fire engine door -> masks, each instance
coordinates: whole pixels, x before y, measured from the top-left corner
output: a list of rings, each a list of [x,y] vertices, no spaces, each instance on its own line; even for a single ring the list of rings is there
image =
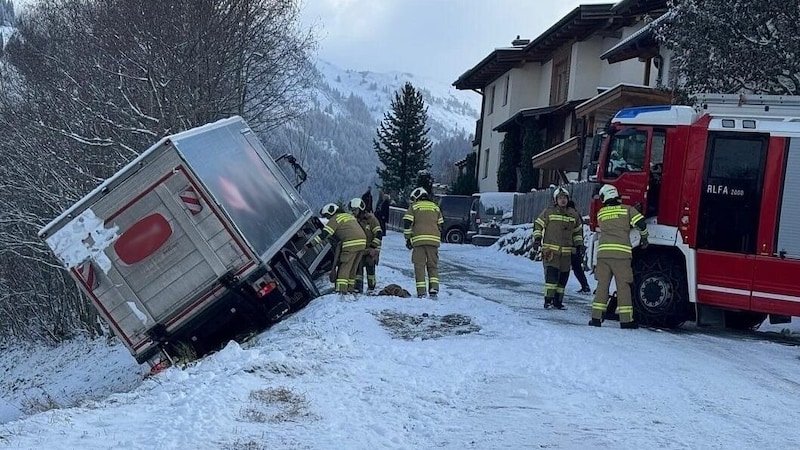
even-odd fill
[[[752,133],[719,132],[709,134],[699,209],[697,240],[698,287],[701,301],[731,307],[749,308],[755,255],[757,250],[758,229],[762,206],[761,196],[767,152],[768,136]]]
[[[605,151],[603,162],[604,166],[601,174],[604,181],[612,183],[617,188],[624,203],[644,208],[649,180],[648,162],[647,153],[649,134],[647,128],[626,128],[612,135]]]

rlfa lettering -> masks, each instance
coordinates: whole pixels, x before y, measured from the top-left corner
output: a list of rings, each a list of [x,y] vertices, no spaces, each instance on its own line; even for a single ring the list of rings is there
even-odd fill
[[[725,185],[713,185],[709,184],[711,185],[707,185],[707,193],[711,194],[722,195],[740,196],[744,196],[744,190],[742,189],[730,188]]]

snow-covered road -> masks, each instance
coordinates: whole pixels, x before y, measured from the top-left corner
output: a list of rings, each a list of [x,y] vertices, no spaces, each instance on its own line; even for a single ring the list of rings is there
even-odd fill
[[[120,383],[115,394],[6,423],[0,430],[0,444],[15,448],[36,448],[383,449],[502,449],[544,448],[687,449],[797,448],[800,444],[800,348],[763,340],[689,330],[677,333],[648,330],[621,330],[611,321],[599,329],[587,327],[589,298],[570,294],[567,311],[541,310],[541,268],[538,264],[488,248],[446,245],[441,249],[443,290],[438,300],[326,295],[242,346],[235,343],[185,369],[172,368],[134,387]],[[409,254],[400,235],[392,232],[386,238],[378,274],[380,284],[397,283],[413,291]],[[45,363],[37,368],[48,376],[86,378],[81,371],[106,372],[115,368],[97,362],[51,373]]]

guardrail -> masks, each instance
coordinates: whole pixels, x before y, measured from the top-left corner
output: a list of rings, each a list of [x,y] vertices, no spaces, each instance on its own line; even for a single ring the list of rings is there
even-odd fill
[[[387,222],[387,230],[402,232],[403,228],[402,218],[407,210],[408,209],[391,206],[389,212],[389,218]]]

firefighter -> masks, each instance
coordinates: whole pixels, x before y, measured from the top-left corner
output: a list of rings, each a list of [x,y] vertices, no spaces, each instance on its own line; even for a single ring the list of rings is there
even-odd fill
[[[310,242],[309,245],[319,244],[328,237],[333,236],[339,239],[341,250],[337,263],[338,267],[335,280],[335,291],[341,294],[354,292],[356,272],[363,252],[367,244],[366,234],[356,218],[351,214],[343,211],[335,204],[329,203],[322,208],[320,214],[328,220],[320,235]]]
[[[382,240],[382,232],[380,224],[377,218],[371,213],[366,210],[366,206],[362,198],[353,198],[350,203],[350,209],[364,230],[366,235],[367,248],[357,269],[355,280],[355,292],[359,293],[363,291],[363,273],[366,269],[367,277],[367,284],[368,292],[372,293],[376,286],[376,267],[378,263]]]
[[[403,217],[403,231],[406,241],[406,247],[412,251],[412,262],[414,266],[417,296],[424,297],[427,293],[433,298],[437,297],[439,290],[438,265],[438,249],[440,245],[441,227],[444,222],[440,209],[435,203],[429,200],[428,192],[423,187],[416,187],[410,195],[411,204]],[[426,287],[426,271],[427,269],[428,282]]]
[[[583,268],[583,260],[586,248],[585,243],[576,247],[576,251],[572,254],[571,263],[572,271],[578,281],[581,285],[581,289],[577,293],[584,294],[591,294],[592,292]],[[576,207],[574,201],[570,199],[567,204],[567,208],[573,210],[578,217],[581,217],[581,225],[583,222],[582,218]]]
[[[566,206],[569,201],[569,192],[562,186],[553,191],[554,204],[543,211],[535,221],[533,235],[534,242],[531,254],[531,259],[535,258],[536,253],[541,249],[545,275],[544,308],[564,309],[563,300],[565,288],[571,269],[572,255],[583,247],[583,233],[582,220],[575,210]]]
[[[629,234],[632,227],[638,228],[640,237],[640,247],[644,250],[648,245],[648,233],[644,217],[633,207],[622,204],[617,189],[612,185],[605,184],[599,191],[599,196],[603,206],[597,213],[597,223],[600,230],[595,274],[598,282],[594,300],[592,304],[592,318],[588,325],[600,327],[609,299],[609,286],[613,276],[616,284],[620,328],[629,329],[638,328],[638,324],[633,320],[633,309],[631,297],[631,286],[633,275],[631,264],[632,256],[632,248]]]

